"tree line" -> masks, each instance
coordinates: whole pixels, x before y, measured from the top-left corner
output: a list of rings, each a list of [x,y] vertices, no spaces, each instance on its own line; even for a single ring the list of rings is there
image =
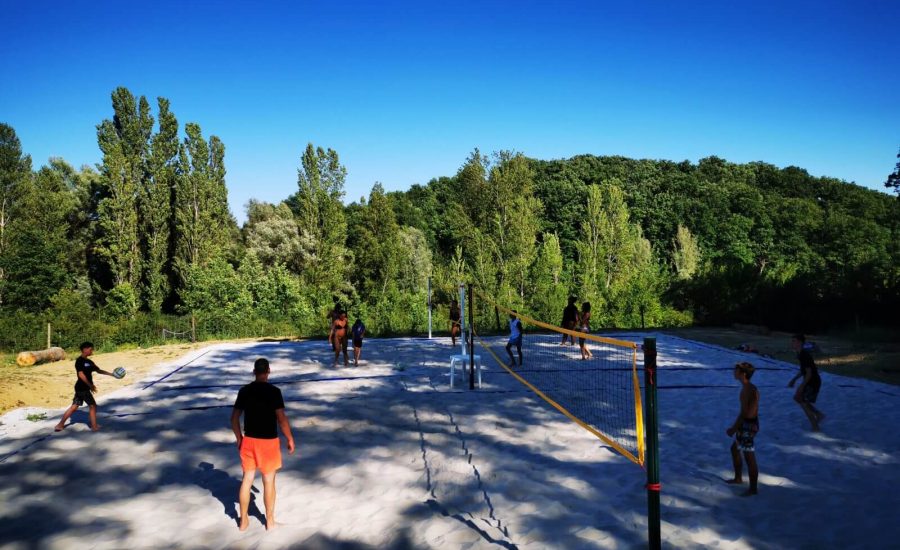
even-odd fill
[[[35,171],[12,127],[0,123],[0,307],[11,324],[18,317],[92,316],[116,325],[158,315],[200,313],[236,330],[265,320],[289,324],[305,335],[323,333],[325,314],[337,303],[363,318],[374,333],[407,333],[425,330],[428,278],[432,279],[440,320],[459,280],[471,281],[494,299],[555,323],[569,294],[592,302],[598,327],[671,326],[746,322],[809,332],[852,322],[895,324],[900,299],[900,202],[891,196],[832,178],[814,177],[798,167],[779,168],[762,162],[735,164],[713,156],[695,163],[585,155],[563,160],[537,160],[506,150],[488,156],[475,149],[455,174],[392,193],[376,182],[367,196],[345,205],[346,170],[335,150],[309,144],[300,157],[295,191],[277,205],[253,200],[246,205],[247,220],[240,228],[228,208],[224,143],[215,135],[205,138],[198,123],[179,124],[167,98],[157,98],[155,114],[148,100],[120,87],[112,93],[112,117],[96,125],[101,163],[77,169],[57,157]],[[496,310],[477,308],[480,325],[497,328],[502,322]],[[896,187],[893,174],[885,185]]]

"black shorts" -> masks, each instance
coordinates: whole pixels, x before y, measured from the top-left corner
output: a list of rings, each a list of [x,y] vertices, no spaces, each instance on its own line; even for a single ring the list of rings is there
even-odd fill
[[[739,428],[735,434],[735,439],[739,450],[745,452],[754,452],[754,439],[759,430],[759,424],[758,419],[743,419]]]
[[[354,337],[353,342],[353,347],[356,348],[362,348],[363,342],[363,340],[361,339],[355,339]]]
[[[96,402],[93,395],[91,391],[87,390],[85,391],[76,391],[72,403],[74,405],[80,407],[85,404],[89,406],[96,406]]]
[[[808,403],[814,404],[816,402],[818,394],[820,389],[820,384],[807,384],[804,388],[801,397],[803,402]]]

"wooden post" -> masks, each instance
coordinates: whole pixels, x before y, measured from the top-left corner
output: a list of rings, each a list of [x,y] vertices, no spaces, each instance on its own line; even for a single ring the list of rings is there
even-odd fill
[[[469,390],[475,390],[474,345],[474,304],[473,285],[469,282],[468,289],[468,298],[469,334],[469,354],[470,358],[469,365]]]
[[[432,293],[431,284],[432,280],[431,276],[428,277],[427,294],[428,316],[428,338],[432,340],[432,307],[433,309],[432,300]]]
[[[52,347],[51,344],[51,335],[52,331],[50,322],[48,322],[47,325],[47,344],[46,348],[48,349]]]
[[[194,314],[192,312],[191,321],[191,335],[192,333],[191,339],[192,343],[196,343],[196,319]]]
[[[659,453],[658,436],[657,381],[657,354],[655,337],[645,337],[643,346],[644,356],[645,383],[647,462],[646,460],[648,508],[648,543],[650,550],[658,550],[661,546],[660,511]]]

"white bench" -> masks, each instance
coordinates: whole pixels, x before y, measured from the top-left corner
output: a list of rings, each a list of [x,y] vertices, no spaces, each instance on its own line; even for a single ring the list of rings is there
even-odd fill
[[[464,374],[470,358],[469,355],[458,354],[451,357],[450,370],[450,384],[451,390],[454,386],[454,381],[455,371],[457,363],[461,364],[462,373]],[[478,388],[482,388],[481,360],[480,355],[475,354],[474,357],[475,370],[477,371],[477,382]]]

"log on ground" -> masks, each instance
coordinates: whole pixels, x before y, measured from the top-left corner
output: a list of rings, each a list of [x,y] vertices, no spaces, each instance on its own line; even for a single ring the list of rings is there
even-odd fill
[[[42,363],[62,360],[66,359],[66,354],[64,349],[59,347],[53,347],[45,350],[29,351],[25,351],[18,354],[16,361],[19,366],[30,366]]]

